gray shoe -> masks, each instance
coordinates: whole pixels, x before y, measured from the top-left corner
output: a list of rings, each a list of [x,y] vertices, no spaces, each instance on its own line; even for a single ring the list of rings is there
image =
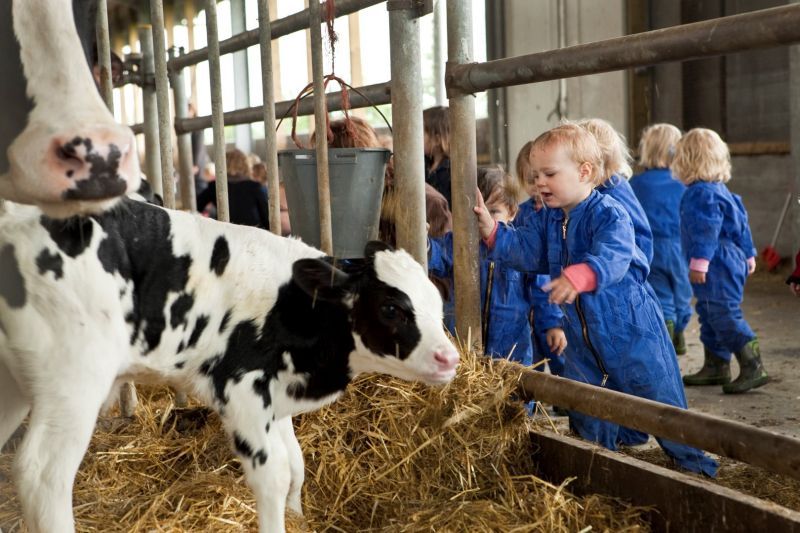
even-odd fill
[[[735,354],[740,366],[740,372],[738,377],[732,382],[723,385],[723,392],[730,394],[742,393],[747,391],[764,385],[769,381],[769,377],[762,364],[759,344],[757,338],[746,344],[740,351]]]

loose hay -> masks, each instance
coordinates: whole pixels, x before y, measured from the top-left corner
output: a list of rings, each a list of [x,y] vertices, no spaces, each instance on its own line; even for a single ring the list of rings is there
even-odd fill
[[[530,419],[521,403],[510,400],[518,376],[507,365],[505,370],[487,363],[486,358],[465,354],[457,378],[447,387],[433,388],[385,377],[367,377],[357,380],[337,403],[296,420],[297,434],[307,462],[304,495],[305,520],[289,515],[289,531],[587,531],[647,531],[641,510],[601,497],[576,498],[567,492],[565,486],[554,486],[531,475],[534,469],[529,446]],[[115,418],[101,420],[76,480],[74,496],[76,523],[79,531],[233,531],[258,529],[254,502],[216,416],[198,409],[175,412],[169,392],[159,389],[140,389],[141,404],[134,422],[127,424]],[[24,531],[14,490],[9,480],[13,453],[0,454],[0,527],[6,532]]]

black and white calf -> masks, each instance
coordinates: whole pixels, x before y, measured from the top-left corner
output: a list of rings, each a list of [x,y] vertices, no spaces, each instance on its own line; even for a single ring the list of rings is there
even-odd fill
[[[117,381],[129,379],[167,383],[192,393],[219,412],[257,500],[261,531],[283,531],[285,504],[299,511],[303,467],[290,416],[333,402],[359,372],[384,372],[405,379],[440,384],[452,380],[460,357],[442,329],[442,300],[422,268],[407,253],[376,244],[368,246],[365,263],[346,273],[329,265],[318,251],[297,240],[278,237],[260,229],[230,225],[125,199],[117,207],[101,215],[63,220],[47,219],[37,208],[7,203],[0,217],[0,443],[4,443],[30,411],[30,425],[15,458],[15,477],[26,521],[32,531],[61,532],[74,530],[71,506],[74,476],[86,450],[99,410]]]

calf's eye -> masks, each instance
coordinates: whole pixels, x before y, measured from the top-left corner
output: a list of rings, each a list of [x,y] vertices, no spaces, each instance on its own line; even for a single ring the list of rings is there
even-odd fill
[[[381,306],[380,311],[383,318],[387,320],[395,320],[398,318],[399,312],[398,308],[392,304],[385,304]]]

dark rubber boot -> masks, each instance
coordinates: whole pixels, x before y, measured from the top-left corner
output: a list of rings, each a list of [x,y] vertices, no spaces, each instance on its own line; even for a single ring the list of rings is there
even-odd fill
[[[732,382],[723,385],[723,392],[730,394],[742,393],[761,386],[768,382],[769,378],[762,364],[759,344],[757,338],[746,344],[740,351],[735,354],[740,366],[740,372],[738,377]]]
[[[729,362],[725,361],[711,353],[706,347],[704,350],[704,364],[701,370],[694,374],[683,376],[683,383],[687,386],[723,385],[730,383],[731,379],[730,366]]]
[[[673,320],[665,320],[665,322],[668,332],[670,339],[674,342],[675,329],[675,325]]]
[[[683,331],[676,331],[673,337],[673,344],[677,355],[681,356],[687,354],[687,347]]]

